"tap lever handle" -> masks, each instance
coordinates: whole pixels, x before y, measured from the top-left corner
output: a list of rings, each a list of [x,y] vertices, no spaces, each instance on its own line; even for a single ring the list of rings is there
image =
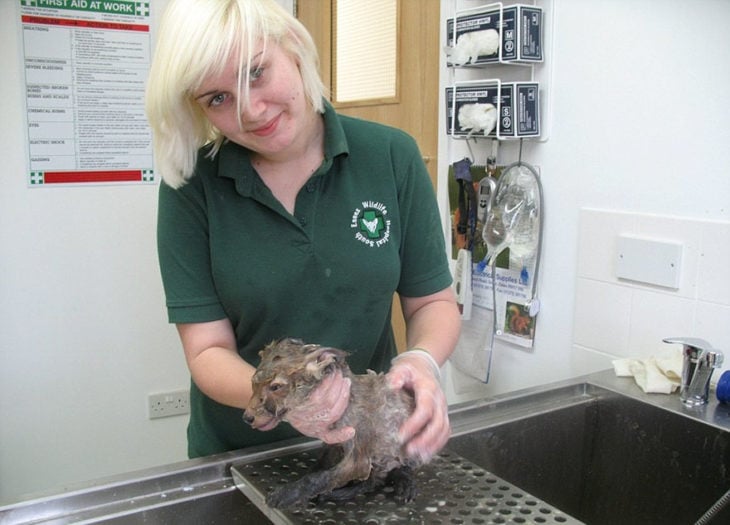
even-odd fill
[[[690,358],[693,362],[714,368],[718,368],[722,365],[724,357],[722,351],[713,348],[711,344],[705,340],[699,338],[689,337],[673,337],[662,340],[667,343],[683,344],[683,351],[685,358]]]
[[[712,345],[710,343],[703,339],[692,337],[672,337],[663,339],[663,342],[672,344],[670,343],[682,344],[685,348],[688,347],[697,351],[713,351]]]

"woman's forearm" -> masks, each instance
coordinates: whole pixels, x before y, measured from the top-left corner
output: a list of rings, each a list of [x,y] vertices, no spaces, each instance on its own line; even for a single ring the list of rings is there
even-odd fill
[[[207,396],[224,405],[245,409],[248,405],[252,393],[251,382],[255,369],[241,358],[236,352],[229,349],[218,347],[211,347],[201,352],[188,363],[192,378],[196,384]]]
[[[193,380],[198,387],[209,397],[222,404],[240,408],[247,408],[252,392],[251,379],[255,371],[254,367],[243,360],[236,351],[236,343],[232,328],[228,320],[222,320],[205,323],[179,324],[177,328],[184,348],[186,360]]]
[[[459,336],[461,324],[460,315],[452,289],[450,287],[425,297],[415,298],[402,297],[401,301],[406,322],[406,337],[408,348],[419,348],[427,351],[435,360],[440,367],[444,364],[453,351]]]

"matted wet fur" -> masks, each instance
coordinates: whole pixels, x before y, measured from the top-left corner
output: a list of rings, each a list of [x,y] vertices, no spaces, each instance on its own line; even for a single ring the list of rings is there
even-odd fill
[[[260,354],[262,359],[253,378],[253,396],[244,417],[255,429],[270,430],[287,417],[288,411],[301,405],[324,377],[338,369],[352,381],[348,409],[334,427],[354,426],[356,432],[355,437],[347,442],[335,445],[325,445],[322,456],[312,471],[301,478],[276,489],[267,496],[267,505],[276,508],[285,508],[303,504],[316,497],[339,500],[348,499],[388,483],[393,483],[395,498],[401,502],[411,501],[415,495],[415,469],[421,464],[417,459],[406,457],[398,438],[398,429],[413,410],[415,404],[412,395],[401,389],[392,391],[387,385],[384,374],[369,373],[360,375],[353,374],[346,362],[347,351],[313,344],[306,344],[300,340],[287,338],[269,344]]]

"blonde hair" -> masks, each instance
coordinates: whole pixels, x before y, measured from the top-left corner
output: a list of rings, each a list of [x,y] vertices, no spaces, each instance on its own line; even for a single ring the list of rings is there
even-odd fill
[[[312,38],[303,25],[273,0],[173,0],[163,15],[149,76],[146,97],[146,114],[152,129],[156,169],[166,183],[175,188],[183,186],[193,174],[199,149],[212,141],[211,157],[216,154],[226,138],[208,120],[193,95],[207,76],[219,74],[232,58],[239,58],[239,107],[248,103],[250,64],[256,46],[262,44],[264,49],[271,42],[281,46],[298,64],[306,95],[314,111],[322,113],[325,90],[318,72],[318,56]]]

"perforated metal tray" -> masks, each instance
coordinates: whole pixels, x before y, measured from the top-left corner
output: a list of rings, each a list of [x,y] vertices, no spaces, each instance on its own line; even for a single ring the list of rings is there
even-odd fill
[[[417,472],[418,493],[414,501],[406,505],[396,502],[389,487],[343,502],[309,503],[306,507],[284,511],[269,508],[265,503],[265,495],[275,487],[294,480],[306,474],[318,457],[318,450],[307,450],[291,454],[233,466],[231,472],[238,488],[275,524],[364,524],[368,525],[389,524],[576,524],[581,522],[514,486],[456,454],[444,451],[431,462]]]

